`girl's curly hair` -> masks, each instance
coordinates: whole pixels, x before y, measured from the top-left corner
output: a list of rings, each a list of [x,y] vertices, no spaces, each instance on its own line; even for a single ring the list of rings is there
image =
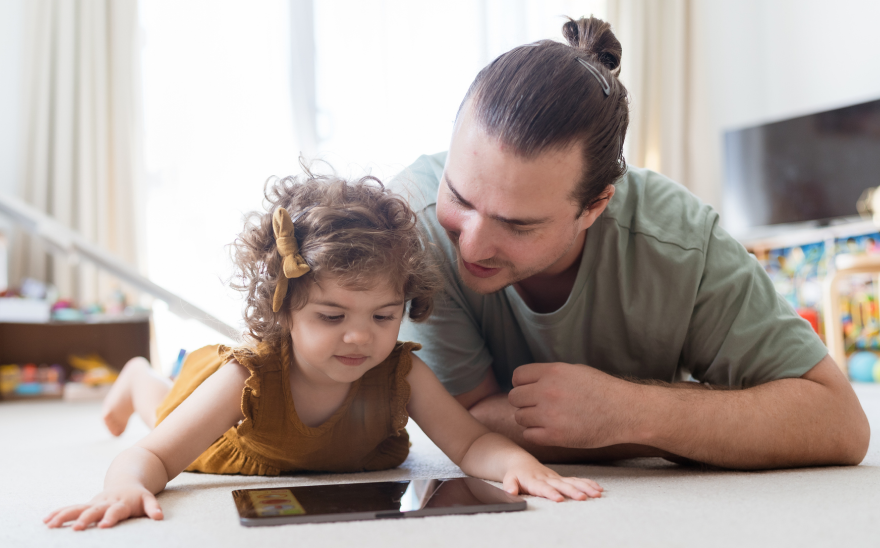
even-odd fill
[[[409,302],[409,317],[414,321],[426,320],[433,308],[433,296],[443,285],[436,258],[418,225],[416,215],[404,200],[386,188],[376,177],[368,176],[353,183],[334,176],[314,175],[306,169],[302,177],[269,178],[264,189],[266,212],[251,212],[245,216],[245,228],[231,246],[235,269],[231,287],[245,294],[244,318],[248,331],[244,336],[254,342],[275,342],[289,335],[289,314],[307,304],[310,288],[317,281],[329,278],[349,289],[366,290],[385,282],[402,289],[405,300]],[[295,222],[295,235],[302,256],[312,270],[300,278],[279,281],[289,284],[284,304],[278,314],[272,311],[272,302],[281,261],[276,245],[272,221],[273,211],[283,206],[293,218],[309,206],[313,206]]]

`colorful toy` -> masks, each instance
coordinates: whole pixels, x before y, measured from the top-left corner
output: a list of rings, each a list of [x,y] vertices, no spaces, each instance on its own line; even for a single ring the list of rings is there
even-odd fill
[[[69,363],[79,373],[72,377],[73,380],[92,386],[108,384],[112,384],[118,376],[118,372],[112,368],[98,355],[93,354],[88,356],[79,356],[73,355],[69,356]]]
[[[0,396],[13,399],[44,396],[49,397],[61,397],[62,389],[65,375],[63,367],[59,365],[42,365],[28,364],[21,366],[12,364],[0,366]]]
[[[817,310],[810,308],[801,307],[797,309],[798,315],[809,322],[814,331],[818,334],[820,333],[819,328],[819,315]]]
[[[849,375],[851,380],[861,382],[875,382],[875,373],[880,372],[880,358],[872,352],[860,351],[854,353],[849,357],[848,366]]]
[[[178,357],[175,363],[172,368],[171,375],[170,375],[172,379],[176,379],[179,374],[183,364],[186,354],[186,350],[182,348],[179,352]]]
[[[833,243],[818,242],[805,245],[767,250],[759,253],[759,260],[773,282],[778,292],[802,317],[808,321],[823,339],[825,332],[822,297],[822,281],[832,267],[836,258],[839,254],[860,255],[880,254],[880,232],[834,239]],[[841,298],[840,302],[846,354],[862,351],[880,351],[880,288],[875,277],[870,275],[854,275],[841,282]]]
[[[20,369],[18,365],[10,364],[0,366],[0,395],[12,394],[20,382]]]

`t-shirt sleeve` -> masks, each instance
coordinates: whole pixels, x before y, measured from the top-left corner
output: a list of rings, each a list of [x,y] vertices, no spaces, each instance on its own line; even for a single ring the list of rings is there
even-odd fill
[[[779,295],[769,277],[757,261],[718,224],[718,216],[714,212],[707,217],[704,266],[681,359],[682,365],[699,381],[735,387],[747,387],[782,378],[800,377],[817,364],[827,353],[827,349],[808,322],[798,316],[791,306]]]
[[[419,323],[405,320],[401,328],[401,339],[414,341],[423,345],[418,355],[432,370],[452,396],[465,393],[477,387],[491,369],[493,359],[474,319],[448,292],[436,296],[434,311],[427,321]]]

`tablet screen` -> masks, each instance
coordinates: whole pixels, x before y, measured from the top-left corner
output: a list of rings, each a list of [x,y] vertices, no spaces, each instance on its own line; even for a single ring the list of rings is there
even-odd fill
[[[526,500],[508,493],[481,480],[469,478],[417,480],[402,481],[238,490],[232,492],[243,525],[251,526],[299,523],[416,517],[433,515],[515,511],[526,509]]]

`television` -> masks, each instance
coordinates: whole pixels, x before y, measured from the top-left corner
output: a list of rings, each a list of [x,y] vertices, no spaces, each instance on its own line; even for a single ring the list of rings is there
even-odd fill
[[[753,235],[773,225],[802,223],[806,226],[822,226],[841,220],[857,218],[857,201],[866,189],[880,185],[880,99],[761,125],[724,132],[725,175],[723,188],[724,224],[734,236]]]

